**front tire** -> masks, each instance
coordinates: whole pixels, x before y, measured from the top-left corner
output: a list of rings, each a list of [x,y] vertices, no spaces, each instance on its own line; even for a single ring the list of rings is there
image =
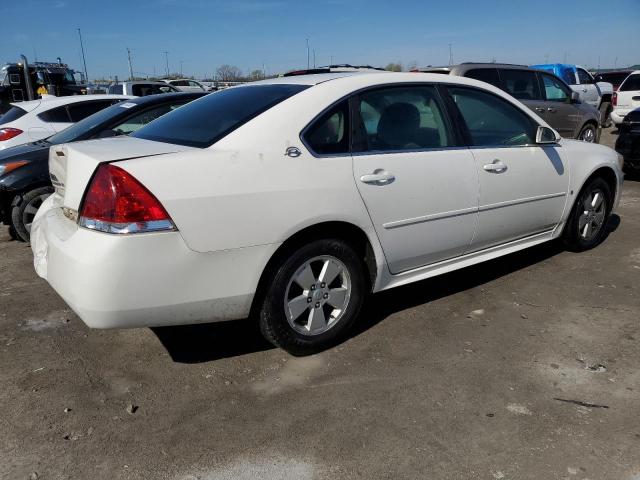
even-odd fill
[[[320,239],[293,250],[274,271],[263,301],[259,314],[260,329],[265,338],[273,344],[296,356],[313,354],[334,345],[343,338],[355,321],[361,309],[366,293],[365,266],[357,253],[350,245],[339,239]]]
[[[577,252],[588,250],[600,244],[606,236],[606,227],[610,216],[613,203],[613,198],[610,187],[605,180],[600,177],[596,177],[588,182],[581,191],[573,207],[563,233],[563,240],[569,250]]]
[[[11,219],[11,227],[13,227],[19,239],[25,242],[29,242],[30,236],[31,225],[39,207],[53,192],[52,187],[41,187],[27,192],[21,195],[16,196],[12,202]]]

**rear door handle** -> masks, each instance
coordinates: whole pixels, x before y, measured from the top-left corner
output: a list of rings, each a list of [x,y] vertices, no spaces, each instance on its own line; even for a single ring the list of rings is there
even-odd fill
[[[554,108],[550,107],[546,109],[548,110],[546,111],[553,113],[555,113],[557,110]]]
[[[536,106],[535,111],[539,113],[544,113],[545,111],[545,109],[543,108],[537,107]]]
[[[377,169],[371,174],[367,174],[360,177],[361,182],[368,184],[381,185],[381,186],[391,184],[395,180],[395,176],[388,172],[383,169]]]
[[[583,88],[582,91],[586,93],[588,90],[587,88]]]
[[[491,164],[487,164],[483,166],[483,169],[488,172],[493,173],[502,173],[506,171],[508,167],[503,163],[499,160],[495,159]]]

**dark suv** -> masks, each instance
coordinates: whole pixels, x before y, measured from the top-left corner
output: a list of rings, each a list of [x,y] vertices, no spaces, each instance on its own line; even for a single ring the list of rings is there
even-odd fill
[[[415,70],[421,72],[449,74],[471,78],[483,81],[503,90],[510,94],[536,113],[564,137],[578,139],[588,142],[598,142],[601,130],[599,121],[600,115],[596,108],[580,101],[577,94],[562,80],[551,73],[518,65],[486,63],[465,63],[446,67],[428,67]]]

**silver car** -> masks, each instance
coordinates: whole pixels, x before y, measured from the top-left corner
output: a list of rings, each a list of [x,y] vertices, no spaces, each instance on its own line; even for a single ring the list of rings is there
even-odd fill
[[[509,93],[541,117],[564,137],[578,139],[596,144],[599,140],[601,129],[599,111],[594,107],[581,101],[577,93],[573,91],[564,81],[552,73],[519,65],[484,63],[464,63],[445,67],[428,67],[419,69],[420,72],[439,73],[473,78],[493,85]]]

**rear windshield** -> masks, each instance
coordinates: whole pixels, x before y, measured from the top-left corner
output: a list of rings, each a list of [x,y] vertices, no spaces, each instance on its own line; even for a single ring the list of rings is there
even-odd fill
[[[272,84],[229,88],[206,96],[160,118],[134,133],[133,137],[174,144],[204,148],[210,146],[253,118],[308,87],[303,85]]]
[[[14,121],[18,119],[27,113],[26,111],[18,107],[14,106],[4,114],[0,116],[0,125],[8,123]]]
[[[640,74],[632,74],[626,79],[619,89],[621,91],[640,91]],[[0,121],[1,123],[1,118]]]

